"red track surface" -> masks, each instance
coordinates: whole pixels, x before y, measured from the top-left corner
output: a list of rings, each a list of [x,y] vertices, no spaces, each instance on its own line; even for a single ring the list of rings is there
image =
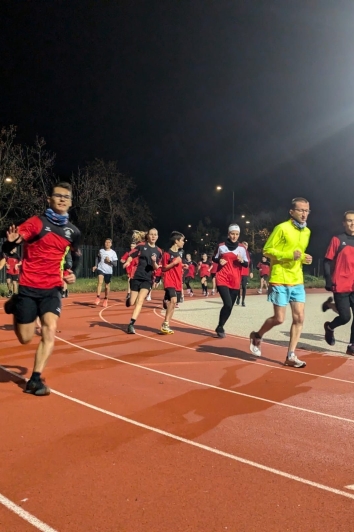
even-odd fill
[[[175,322],[175,335],[161,336],[157,334],[161,321],[153,302],[144,309],[136,327],[138,335],[128,336],[120,329],[126,327],[131,313],[119,299],[110,301],[110,307],[102,312],[91,304],[92,294],[65,299],[56,348],[45,374],[54,393],[48,398],[38,398],[21,393],[23,381],[6,370],[28,376],[32,366],[34,349],[38,339],[28,346],[19,346],[11,329],[9,317],[2,313],[0,388],[0,450],[1,464],[0,487],[0,532],[41,530],[67,532],[131,532],[312,531],[354,531],[354,491],[344,487],[354,483],[352,444],[354,433],[354,365],[348,358],[301,352],[308,365],[303,371],[283,368],[284,348],[264,344],[262,360],[248,354],[248,341],[237,336],[219,340],[210,332]],[[16,516],[2,496],[30,513]],[[32,515],[41,520],[32,525],[26,522]]]

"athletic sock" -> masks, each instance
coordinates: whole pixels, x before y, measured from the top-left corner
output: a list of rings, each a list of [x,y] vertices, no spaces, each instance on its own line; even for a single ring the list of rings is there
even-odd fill
[[[288,359],[292,357],[293,356],[295,356],[295,352],[293,351],[288,351],[287,356]]]
[[[31,376],[30,380],[37,382],[40,381],[41,377],[41,372],[33,372]]]
[[[134,325],[136,321],[136,319],[131,319],[130,321],[130,325]]]

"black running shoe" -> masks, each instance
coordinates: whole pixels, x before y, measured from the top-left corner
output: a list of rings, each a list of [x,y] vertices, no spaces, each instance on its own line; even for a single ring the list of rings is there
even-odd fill
[[[217,334],[219,338],[225,338],[226,336],[226,334],[222,326],[217,326],[217,327],[215,331]]]
[[[129,324],[127,330],[127,334],[135,334],[135,329],[133,325],[134,324]]]
[[[354,344],[351,344],[347,346],[347,349],[346,354],[349,355],[354,356]]]
[[[240,299],[238,296],[236,300],[236,305],[238,306],[240,303]]]
[[[329,328],[329,323],[331,322],[325,322],[324,326],[325,332],[325,339],[328,345],[333,346],[335,345],[335,342],[334,331]]]
[[[25,393],[32,394],[38,396],[45,396],[50,394],[50,389],[45,385],[41,379],[40,379],[36,381],[30,379],[26,384]]]
[[[245,302],[242,302],[242,307],[246,307],[246,306]]]
[[[322,304],[322,308],[321,306],[323,312],[325,312],[330,309],[330,303],[334,302],[333,301],[333,299],[334,298],[330,297]]]
[[[4,310],[6,314],[14,314],[16,303],[18,296],[17,294],[13,294],[11,298],[4,304]]]

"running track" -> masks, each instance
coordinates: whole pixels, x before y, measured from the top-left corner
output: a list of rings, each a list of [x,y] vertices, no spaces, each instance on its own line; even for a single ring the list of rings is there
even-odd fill
[[[236,337],[217,339],[212,332],[174,322],[175,335],[158,336],[161,317],[153,301],[144,309],[137,325],[137,336],[128,336],[123,331],[131,315],[117,296],[105,311],[91,304],[92,294],[85,294],[65,300],[56,347],[45,374],[52,391],[51,397],[37,398],[21,393],[25,378],[30,372],[37,338],[28,346],[18,346],[9,319],[1,310],[0,407],[0,532],[9,532],[41,530],[45,532],[216,532],[353,531],[354,499],[354,470],[352,453],[354,434],[354,362],[346,357],[300,352],[308,364],[304,371],[283,368],[284,348],[264,344],[264,357],[259,360],[248,353],[248,340]]]

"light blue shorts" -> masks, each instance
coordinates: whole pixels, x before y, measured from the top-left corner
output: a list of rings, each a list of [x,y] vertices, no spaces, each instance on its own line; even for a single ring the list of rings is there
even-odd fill
[[[305,303],[306,297],[305,289],[303,284],[293,285],[295,286],[277,285],[269,285],[268,290],[268,301],[275,305],[283,307],[287,306],[290,302],[298,302]]]

